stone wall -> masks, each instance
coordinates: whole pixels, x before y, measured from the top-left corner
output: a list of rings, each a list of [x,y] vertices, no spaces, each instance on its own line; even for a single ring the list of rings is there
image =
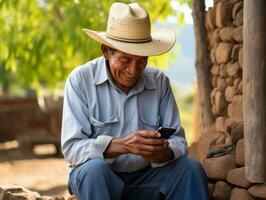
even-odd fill
[[[206,14],[206,21],[205,25],[208,33],[209,49],[211,62],[212,90],[210,96],[212,107],[212,112],[216,119],[214,132],[208,141],[207,157],[204,161],[204,165],[209,181],[209,191],[212,199],[223,200],[229,199],[232,200],[240,200],[266,198],[266,185],[261,185],[251,184],[245,177],[243,118],[243,98],[242,79],[243,57],[243,0],[215,0],[214,5]]]
[[[19,186],[11,185],[13,186],[0,186],[0,200],[65,200],[65,198],[63,197],[58,197],[42,196],[38,193],[33,191],[31,191],[23,187]],[[69,199],[67,200],[75,200],[73,199],[67,198]]]
[[[66,197],[60,196],[49,196],[41,195],[37,192],[29,190],[21,186],[13,185],[9,185],[1,186],[0,184],[0,200],[77,200],[79,199],[75,196],[70,196]]]
[[[49,113],[43,108],[41,109],[39,104],[37,98],[2,97],[0,99],[0,142],[3,142],[11,140],[18,140],[19,146],[23,152],[28,151],[30,152],[34,144],[43,144],[50,143],[54,144],[59,151],[60,147],[60,133],[61,125],[62,105],[58,111],[58,112]]]

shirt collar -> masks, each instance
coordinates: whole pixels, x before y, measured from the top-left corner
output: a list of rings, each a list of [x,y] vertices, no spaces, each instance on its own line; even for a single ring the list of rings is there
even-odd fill
[[[99,58],[97,63],[96,66],[95,74],[94,79],[94,83],[95,85],[99,85],[108,80],[108,75],[106,62],[103,56]]]
[[[143,80],[145,88],[149,90],[156,89],[156,85],[155,78],[153,74],[145,73],[144,72],[143,79]]]
[[[106,62],[106,61],[103,56],[99,58],[96,69],[94,79],[94,83],[95,85],[99,85],[103,83],[108,80],[111,82],[112,82],[111,76],[110,76]],[[145,89],[156,89],[155,82],[155,76],[154,78],[153,74],[149,74],[148,72],[144,72],[136,84],[136,86],[139,90],[140,89],[145,87]]]

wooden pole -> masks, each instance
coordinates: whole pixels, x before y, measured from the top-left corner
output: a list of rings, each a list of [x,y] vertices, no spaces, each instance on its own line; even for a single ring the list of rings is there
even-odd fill
[[[246,0],[244,4],[244,25],[243,56],[244,60],[243,75],[244,82],[243,87],[244,94],[243,98],[244,124],[245,148],[245,169],[246,177],[250,182],[257,183],[261,183],[266,182],[266,104],[266,0]]]
[[[205,0],[192,0],[192,13],[194,24],[194,30],[196,42],[196,59],[195,63],[197,78],[197,82],[199,98],[200,112],[200,121],[201,133],[206,132],[210,126],[214,124],[214,117],[211,110],[211,103],[210,99],[211,87],[211,79],[210,81],[211,76],[210,72],[211,62],[209,57],[207,37],[207,33],[205,27]]]

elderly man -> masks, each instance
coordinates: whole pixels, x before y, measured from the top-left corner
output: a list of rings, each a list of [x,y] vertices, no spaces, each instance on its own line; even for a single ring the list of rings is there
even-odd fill
[[[200,164],[194,160],[186,157],[187,145],[180,125],[179,114],[170,86],[169,80],[163,73],[156,69],[146,67],[148,56],[163,54],[170,50],[175,42],[175,34],[169,30],[161,30],[151,33],[150,28],[150,21],[148,13],[136,3],[130,4],[114,3],[110,9],[106,32],[99,32],[86,29],[82,29],[86,34],[102,44],[101,48],[103,56],[89,62],[75,69],[70,75],[66,83],[65,92],[62,131],[62,151],[71,168],[69,180],[69,192],[75,194],[82,200],[135,199],[162,199],[175,200],[208,199],[206,176]],[[159,126],[175,128],[176,132],[167,139],[162,138],[160,133],[155,131]]]

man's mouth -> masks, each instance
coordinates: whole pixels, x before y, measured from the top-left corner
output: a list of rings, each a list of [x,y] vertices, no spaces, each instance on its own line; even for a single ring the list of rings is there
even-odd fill
[[[129,79],[135,79],[136,77],[136,75],[132,75],[124,73],[122,74],[127,77]]]

